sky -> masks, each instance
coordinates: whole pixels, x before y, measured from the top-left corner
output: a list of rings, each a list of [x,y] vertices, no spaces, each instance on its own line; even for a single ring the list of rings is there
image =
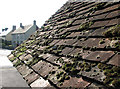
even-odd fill
[[[0,0],[0,32],[2,32],[2,29],[7,28],[8,28],[8,32],[9,31],[11,30],[13,25],[17,25],[16,26],[17,29],[20,25],[21,22],[24,25],[33,24],[33,20],[36,20],[36,24],[40,27],[44,24],[44,22],[59,9],[64,5],[62,4],[65,4],[67,0]]]

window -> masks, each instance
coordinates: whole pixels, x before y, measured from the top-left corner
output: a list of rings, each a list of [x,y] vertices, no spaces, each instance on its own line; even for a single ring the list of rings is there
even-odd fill
[[[20,36],[20,35],[18,33],[17,38],[18,40]]]

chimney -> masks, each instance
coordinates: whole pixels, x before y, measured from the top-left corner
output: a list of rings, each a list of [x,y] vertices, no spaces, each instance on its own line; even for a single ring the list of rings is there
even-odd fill
[[[16,26],[14,25],[13,24],[12,32],[16,30]]]
[[[23,27],[22,23],[20,23],[20,27],[23,29],[24,29],[24,25]]]
[[[33,23],[33,25],[36,25],[36,20],[34,20]]]

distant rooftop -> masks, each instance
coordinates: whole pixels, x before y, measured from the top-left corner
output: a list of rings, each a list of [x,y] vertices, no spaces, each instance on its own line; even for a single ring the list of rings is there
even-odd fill
[[[27,25],[22,28],[20,27],[13,32],[12,34],[24,33],[28,31],[30,27],[31,28],[33,26],[32,23],[31,25]]]

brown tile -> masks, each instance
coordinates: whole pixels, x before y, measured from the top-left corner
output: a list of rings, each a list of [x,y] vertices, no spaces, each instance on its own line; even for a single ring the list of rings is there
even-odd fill
[[[115,17],[120,15],[119,11],[120,11],[120,10],[117,10],[118,11],[114,11],[110,13],[106,16],[106,18],[110,18]]]
[[[59,42],[54,45],[65,45],[65,40],[60,40]]]
[[[81,78],[72,77],[68,80],[65,80],[62,86],[60,87],[67,87],[78,88],[83,89],[90,84],[90,83],[86,81]]]
[[[119,53],[117,54],[111,58],[109,62],[107,63],[110,64],[117,66],[120,66],[120,54]]]
[[[53,55],[51,56],[45,60],[52,62],[50,63],[54,63],[57,64],[55,60],[59,58],[60,57],[54,56]]]
[[[108,60],[113,54],[114,56],[114,52],[110,51],[96,51],[92,52],[88,55],[87,56],[83,56],[84,59],[95,61],[99,61],[103,62]]]
[[[65,55],[69,54],[73,49],[68,47],[67,47],[65,48],[64,48],[60,54]]]
[[[80,25],[76,25],[78,26],[74,26],[67,28],[68,31],[72,31],[77,30],[79,29]]]
[[[78,54],[82,53],[82,48],[77,48],[68,54],[73,55],[80,53]]]
[[[28,84],[30,84],[39,78],[40,76],[34,72],[31,72],[30,74],[25,77],[25,81],[26,80]]]
[[[54,66],[49,63],[42,61],[39,62],[33,66],[31,67],[42,76],[45,77],[49,74],[49,72],[56,68],[56,66]]]
[[[11,54],[8,56],[8,59],[12,59],[14,56],[15,55]]]
[[[79,36],[81,32],[72,32],[71,34],[66,37],[72,37]]]
[[[118,18],[116,19],[109,20],[109,23],[105,26],[108,26],[115,25],[119,23]]]
[[[78,40],[76,39],[66,39],[65,41],[65,45],[72,45]]]
[[[83,20],[77,20],[71,25],[75,25],[80,24],[86,21],[84,20],[86,19],[81,19]]]
[[[91,83],[88,87],[88,89],[97,89],[102,88],[100,89],[105,89],[105,86],[102,85],[97,83]]]
[[[61,40],[54,40],[48,45],[53,45],[59,42]]]
[[[94,30],[96,31],[90,32],[92,33],[88,35],[90,36],[104,36],[103,33],[104,32],[109,29],[107,28],[100,28],[98,29]]]
[[[92,20],[103,19],[109,14],[107,13],[103,14],[95,16],[94,15],[94,19]]]
[[[94,23],[90,28],[102,27],[108,24],[109,21],[98,21]]]
[[[94,15],[98,14],[112,10],[118,8],[118,4],[116,5],[114,5],[104,9],[96,11],[94,14]]]
[[[24,54],[18,58],[23,61],[24,61],[28,60],[27,61],[34,59],[33,58],[29,53],[28,55]]]
[[[35,81],[31,84],[29,85],[33,88],[31,89],[42,88],[44,89],[44,87],[48,87],[51,88],[49,87],[53,88],[52,87],[48,81],[43,79],[41,76],[40,78]]]
[[[17,69],[20,73],[20,75],[21,73],[23,77],[24,77],[31,73],[33,70],[29,68],[29,67],[24,64],[22,65],[18,68]]]

